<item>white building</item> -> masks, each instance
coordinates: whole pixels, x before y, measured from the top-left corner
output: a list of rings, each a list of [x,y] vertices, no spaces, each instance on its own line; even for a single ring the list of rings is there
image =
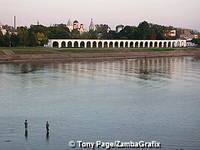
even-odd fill
[[[46,47],[54,47],[63,48],[61,47],[76,48],[155,48],[162,47],[160,48],[178,47],[186,47],[187,45],[186,40],[109,40],[91,39],[50,39]]]
[[[3,28],[3,24],[0,23],[0,30],[3,35],[5,35],[7,32],[7,30]]]
[[[192,41],[187,41],[187,47],[196,47],[197,45],[197,44],[190,42]]]
[[[68,28],[71,32],[73,29],[73,25],[70,19],[69,18],[67,25]]]
[[[89,26],[89,31],[92,30],[92,31],[96,30],[96,28],[93,22],[93,20],[92,18]]]
[[[73,23],[72,25],[72,23],[70,19],[69,19],[67,24],[67,28],[68,27],[70,31],[77,29],[80,33],[86,32],[86,29],[85,29],[83,24],[80,24],[76,19]]]
[[[167,34],[167,36],[171,37],[175,37],[176,35],[176,30],[174,29],[172,30],[170,30]]]
[[[124,29],[124,25],[119,25],[117,26],[116,27],[116,32],[118,33],[122,30]]]

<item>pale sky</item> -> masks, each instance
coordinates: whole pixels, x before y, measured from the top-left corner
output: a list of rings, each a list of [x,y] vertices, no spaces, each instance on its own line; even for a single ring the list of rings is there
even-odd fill
[[[65,25],[70,17],[72,21],[73,20],[77,19],[79,22],[84,24],[87,29],[89,24],[91,18],[93,18],[96,25],[102,23],[107,24],[112,28],[120,24],[129,25],[133,25],[137,26],[141,22],[145,20],[149,22],[155,23],[163,25],[171,25],[177,27],[188,28],[195,29],[200,31],[200,0],[0,0],[0,23],[6,24],[13,25],[13,16],[16,15],[17,17],[17,26],[24,25],[36,24],[38,19],[41,24],[48,26],[52,24],[65,23]]]

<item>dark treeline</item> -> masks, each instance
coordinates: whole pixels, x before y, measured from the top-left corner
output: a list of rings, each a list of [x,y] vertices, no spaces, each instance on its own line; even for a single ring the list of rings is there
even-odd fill
[[[29,27],[18,27],[16,33],[7,32],[4,36],[0,31],[0,46],[4,46],[6,47],[10,46],[14,47],[19,46],[42,46],[48,42],[48,39],[70,39],[68,38],[76,39],[80,39],[78,38],[85,39],[129,39],[150,40],[154,40],[173,39],[177,39],[179,35],[175,37],[170,37],[166,36],[166,33],[175,28],[171,27],[168,27],[149,23],[145,21],[141,23],[136,27],[134,26],[125,26],[124,29],[117,33],[116,31],[112,30],[111,30],[109,26],[104,24],[98,25],[96,26],[96,30],[94,31],[90,31],[82,33],[81,33],[77,30],[73,30],[71,31],[67,28],[65,24],[60,24],[48,27],[41,25],[32,25],[28,28]]]
[[[200,46],[200,38],[196,39],[194,39],[191,41],[199,46]]]

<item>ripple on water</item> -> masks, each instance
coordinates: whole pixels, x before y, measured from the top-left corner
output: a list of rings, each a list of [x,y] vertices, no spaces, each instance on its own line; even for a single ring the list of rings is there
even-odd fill
[[[191,150],[200,148],[200,108],[200,97],[199,93],[200,87],[200,61],[192,61],[192,57],[179,57],[177,58],[170,58],[134,59],[115,61],[87,62],[65,63],[39,64],[0,64],[0,138],[1,140],[0,147],[6,149],[24,150],[30,147],[37,150],[62,149],[67,149],[66,141],[74,140],[117,140],[128,141],[134,139],[160,140],[163,147],[162,149],[184,149]],[[30,130],[27,138],[24,137],[24,126],[23,121],[28,118]],[[45,132],[45,123],[48,119],[50,123],[50,136],[47,143]]]

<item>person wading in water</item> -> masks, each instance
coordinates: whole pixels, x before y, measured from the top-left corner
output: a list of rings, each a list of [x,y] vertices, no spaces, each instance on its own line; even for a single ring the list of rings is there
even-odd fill
[[[48,120],[46,123],[46,134],[49,135],[49,125],[50,127]]]
[[[26,119],[24,123],[25,127],[25,137],[28,137],[28,123]]]

